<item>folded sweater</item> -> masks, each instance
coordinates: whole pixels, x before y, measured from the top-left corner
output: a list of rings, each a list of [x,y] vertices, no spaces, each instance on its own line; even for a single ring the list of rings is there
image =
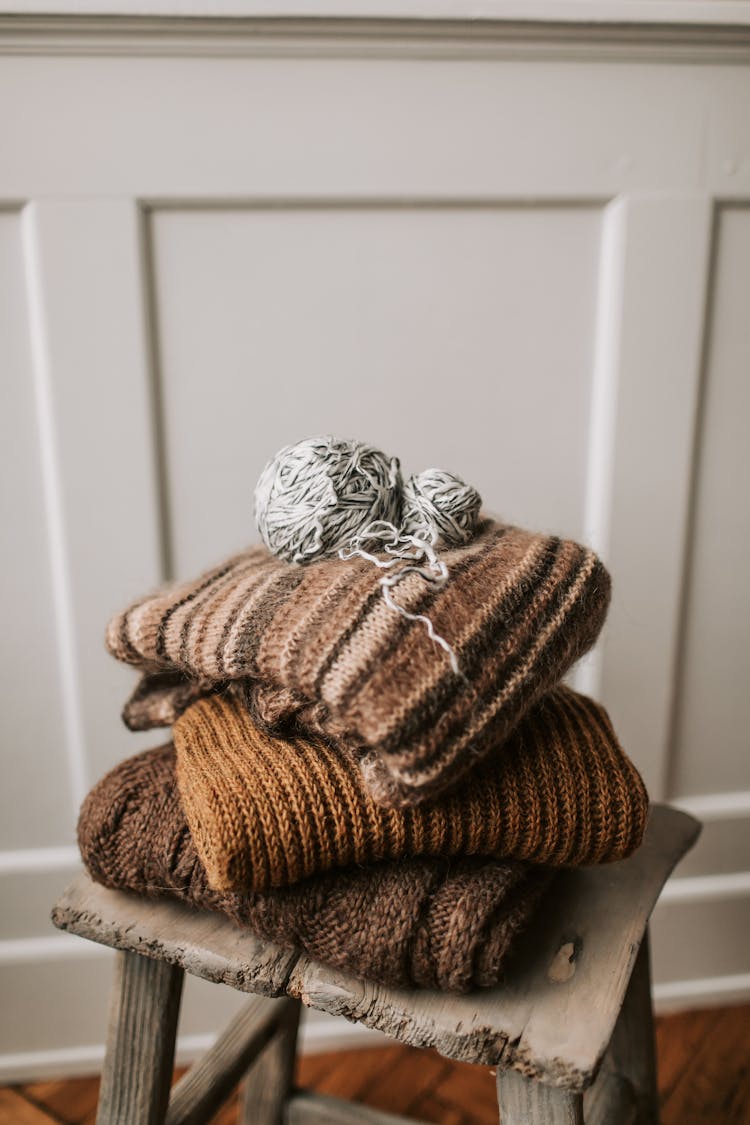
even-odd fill
[[[621,749],[602,707],[562,686],[551,693],[522,720],[501,754],[490,756],[454,790],[414,807],[387,810],[374,802],[353,759],[319,738],[277,739],[258,727],[237,699],[211,696],[190,706],[174,726],[178,782],[187,820],[210,885],[217,890],[258,890],[287,885],[328,870],[400,857],[485,855],[557,866],[597,863],[625,858],[641,843],[649,804],[642,780]]]
[[[453,647],[460,670],[454,673],[445,652],[430,639],[423,621],[407,620],[386,605],[379,583],[383,571],[364,559],[325,559],[301,566],[280,561],[259,546],[236,556],[196,580],[146,596],[110,622],[106,642],[113,655],[146,673],[124,715],[130,726],[141,728],[168,723],[190,700],[232,682],[249,691],[256,708],[279,722],[296,716],[302,724],[346,745],[375,753],[392,779],[391,798],[399,803],[415,803],[446,788],[509,736],[523,716],[595,641],[605,617],[610,591],[609,575],[595,554],[577,544],[484,520],[474,541],[441,554],[450,574],[443,586],[430,583],[413,570],[392,591],[394,599],[412,614],[428,615],[437,634]]]
[[[221,912],[262,937],[369,980],[400,987],[417,987],[462,992],[499,983],[514,939],[526,927],[551,876],[546,869],[499,861],[415,859],[383,863],[308,879],[292,888],[264,893],[228,894],[211,890],[189,832],[176,785],[174,749],[169,745],[140,754],[120,764],[98,783],[82,805],[78,828],[79,845],[84,862],[95,881],[140,895],[176,897],[199,908]]]

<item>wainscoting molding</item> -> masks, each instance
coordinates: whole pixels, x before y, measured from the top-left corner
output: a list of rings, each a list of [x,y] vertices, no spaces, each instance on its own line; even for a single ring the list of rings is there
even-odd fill
[[[722,1003],[750,996],[750,777],[745,743],[747,660],[735,624],[749,613],[745,576],[750,545],[739,486],[750,468],[738,422],[748,417],[746,299],[750,280],[750,3],[648,2],[576,2],[484,0],[467,21],[457,0],[262,5],[250,0],[143,5],[116,0],[12,4],[0,2],[0,359],[11,395],[0,414],[0,440],[12,466],[0,493],[0,520],[13,534],[3,585],[5,641],[12,656],[3,675],[4,790],[0,799],[0,1003],[15,1016],[0,1033],[0,1077],[6,1080],[90,1070],[100,1063],[110,955],[51,931],[48,907],[78,866],[73,827],[81,797],[106,768],[160,738],[128,734],[117,717],[133,678],[104,655],[101,630],[111,611],[166,578],[181,577],[251,539],[251,483],[275,448],[308,431],[359,433],[418,468],[438,462],[461,471],[504,518],[585,538],[601,552],[614,576],[614,602],[602,642],[574,674],[577,686],[602,698],[655,798],[668,800],[705,820],[703,838],[666,889],[653,924],[658,1006]],[[206,985],[188,993],[181,1058],[197,1054],[242,997]],[[308,1050],[362,1042],[365,1033],[314,1016],[305,1029]]]

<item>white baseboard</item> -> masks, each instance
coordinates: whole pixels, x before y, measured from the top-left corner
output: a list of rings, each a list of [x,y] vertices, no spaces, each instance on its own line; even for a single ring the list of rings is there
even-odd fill
[[[82,1077],[100,1073],[104,1055],[104,1044],[94,1044],[64,1048],[0,1055],[0,1085],[68,1077]],[[389,1043],[387,1038],[378,1031],[318,1012],[305,1012],[300,1037],[300,1050],[302,1054],[315,1054],[331,1051],[350,1049]],[[177,1065],[189,1065],[211,1046],[216,1036],[207,1034],[177,1037],[176,1059]]]
[[[656,1012],[660,1014],[677,1011],[735,1004],[750,1001],[750,972],[732,975],[661,983],[654,987],[654,1003]]]
[[[10,1084],[71,1077],[86,1077],[96,1074],[100,1071],[104,1055],[104,1045],[81,1045],[76,1047],[13,1053],[0,1056],[0,1084]]]
[[[104,1046],[100,1044],[0,1055],[0,1084],[90,1075],[100,1072],[104,1054]],[[750,973],[738,975],[663,983],[655,986],[655,1006],[658,1013],[732,1004],[750,1000]],[[306,1011],[302,1026],[300,1048],[304,1055],[385,1044],[390,1041],[380,1032],[317,1012]],[[213,1042],[214,1036],[206,1034],[178,1037],[176,1058],[179,1065],[187,1065],[201,1055]]]
[[[350,1049],[368,1046],[387,1045],[394,1042],[381,1032],[367,1027],[362,1024],[353,1023],[341,1017],[330,1016],[324,1013],[305,1009],[300,1038],[300,1049],[303,1054],[315,1054],[330,1051]]]

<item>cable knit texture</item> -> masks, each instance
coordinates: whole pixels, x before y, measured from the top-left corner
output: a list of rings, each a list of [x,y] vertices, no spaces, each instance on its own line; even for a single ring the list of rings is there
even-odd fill
[[[557,866],[597,863],[625,858],[640,844],[647,814],[647,798],[640,776],[621,750],[604,710],[590,700],[562,687],[553,692],[523,720],[502,753],[489,758],[454,791],[410,809],[385,809],[374,802],[354,761],[319,738],[280,740],[266,734],[236,700],[213,696],[193,704],[174,725],[178,783],[188,823],[211,886],[218,890],[263,889],[290,885],[312,875],[347,866],[410,856],[494,856]]]
[[[129,726],[139,729],[168,722],[195,696],[237,684],[257,714],[281,723],[294,719],[343,745],[375,753],[391,779],[390,800],[414,804],[447,787],[507,738],[527,711],[595,641],[605,617],[610,591],[609,575],[595,554],[577,544],[485,520],[471,543],[442,553],[450,575],[444,586],[426,582],[417,572],[406,574],[393,595],[408,612],[425,614],[456,654],[461,674],[455,675],[445,654],[428,636],[423,622],[406,620],[385,604],[379,582],[383,572],[365,559],[328,559],[301,566],[278,561],[261,547],[240,554],[192,582],[148,596],[112,620],[107,633],[108,648],[117,658],[141,668],[147,675],[124,713]]]
[[[199,908],[219,911],[262,937],[369,980],[400,987],[418,987],[460,992],[498,984],[515,936],[526,927],[551,874],[545,869],[491,860],[459,860],[414,859],[382,863],[307,880],[289,889],[265,893],[223,894],[211,890],[190,835],[176,785],[173,746],[167,745],[124,761],[99,782],[83,803],[78,826],[80,852],[93,879],[107,886],[153,897],[176,897]]]

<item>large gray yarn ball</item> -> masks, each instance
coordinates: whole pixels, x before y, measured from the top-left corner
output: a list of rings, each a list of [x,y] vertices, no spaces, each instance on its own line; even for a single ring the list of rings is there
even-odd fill
[[[447,546],[457,546],[472,540],[476,530],[481,506],[481,498],[478,492],[452,473],[438,469],[428,469],[409,478],[403,490],[402,531],[434,545],[439,542]]]
[[[279,451],[263,470],[255,490],[255,511],[258,528],[264,543],[274,555],[291,562],[300,563],[336,554],[373,521],[384,520],[399,528],[401,519],[402,483],[399,461],[364,443],[325,436],[306,439]]]

